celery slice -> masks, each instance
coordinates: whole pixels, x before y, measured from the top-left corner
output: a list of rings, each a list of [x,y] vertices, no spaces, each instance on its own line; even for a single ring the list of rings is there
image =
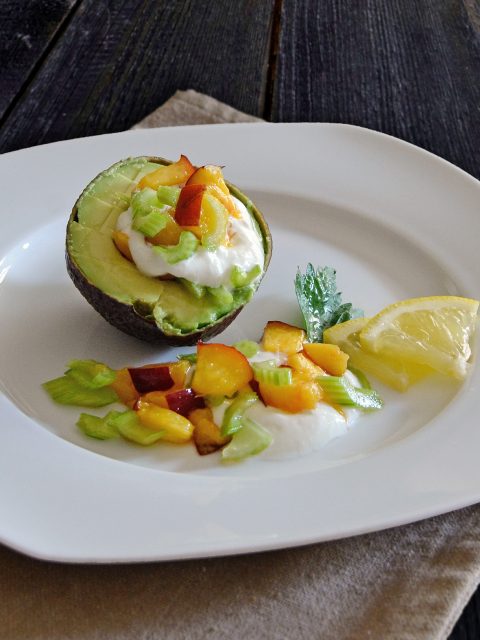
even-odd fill
[[[113,383],[116,377],[116,372],[104,364],[93,360],[71,360],[68,365],[68,369],[67,373],[69,377],[74,378],[78,383],[87,388],[91,389],[95,389],[103,387]]]
[[[167,263],[174,264],[183,260],[187,259],[192,256],[197,249],[199,244],[198,240],[194,234],[188,231],[182,231],[177,245],[165,246],[154,246],[153,251],[161,255]]]
[[[181,189],[179,187],[171,186],[160,186],[157,190],[157,196],[159,203],[167,205],[171,207],[176,206]]]
[[[254,372],[255,379],[259,382],[263,382],[277,386],[284,386],[292,384],[292,370],[287,367],[280,367],[274,366],[274,361],[264,361],[266,362],[255,363],[251,365]]]
[[[229,461],[238,461],[249,456],[252,456],[260,453],[272,443],[273,439],[270,433],[253,421],[245,417],[242,422],[242,428],[234,434],[231,441],[222,451],[222,460]]]
[[[259,344],[253,341],[249,340],[243,340],[233,344],[233,347],[242,353],[245,357],[249,358],[254,356],[258,353],[259,349]]]
[[[116,426],[111,422],[113,418],[117,417],[122,412],[114,411],[110,411],[105,417],[99,417],[91,414],[81,413],[79,418],[76,424],[83,433],[87,436],[98,439],[103,440],[111,439],[118,436],[119,432]]]
[[[349,365],[348,367],[349,371],[355,375],[359,382],[360,388],[365,389],[363,390],[368,390],[372,389],[372,387],[366,375],[360,370]]]
[[[252,391],[247,391],[241,393],[237,396],[226,410],[223,419],[221,429],[221,436],[227,436],[232,435],[241,429],[245,411],[258,400],[257,394]]]
[[[159,204],[156,191],[148,187],[134,193],[131,198],[131,206],[133,217],[142,217],[148,215],[152,209],[159,208]]]
[[[262,270],[260,265],[256,265],[248,271],[243,270],[236,264],[232,269],[231,273],[230,278],[232,284],[235,288],[239,288],[248,285],[261,274]]]
[[[90,389],[80,384],[73,378],[69,374],[46,382],[42,385],[47,392],[54,401],[60,404],[90,407],[101,407],[118,401],[118,396],[112,388],[107,386],[94,389]]]
[[[148,214],[134,217],[133,227],[145,236],[149,238],[153,237],[163,229],[164,229],[168,222],[170,217],[169,214],[159,208],[152,208]]]
[[[150,445],[161,439],[165,434],[165,430],[156,431],[143,425],[140,421],[135,411],[130,410],[118,414],[118,415],[110,420],[111,424],[118,429],[119,433],[126,439],[141,445],[146,446]]]
[[[178,361],[179,360],[186,360],[192,364],[195,364],[197,361],[197,354],[195,353],[190,353],[188,354],[182,354],[177,356]]]
[[[316,380],[328,397],[333,402],[340,405],[349,406],[368,410],[379,409],[383,407],[383,402],[376,392],[371,389],[364,389],[353,386],[345,377],[331,376],[321,376]]]

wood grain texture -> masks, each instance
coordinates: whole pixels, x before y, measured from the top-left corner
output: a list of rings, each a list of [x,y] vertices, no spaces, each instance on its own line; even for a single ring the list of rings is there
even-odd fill
[[[265,80],[267,71],[273,2],[257,2],[249,0],[207,2],[191,0],[176,2],[141,0],[84,0],[68,27],[0,131],[0,149],[4,151],[51,141],[127,129],[162,103],[178,89],[192,88],[209,93],[246,112],[261,115],[263,111]]]
[[[0,4],[0,118],[2,118],[27,81],[66,19],[74,7],[76,0],[37,0],[33,2],[26,2],[22,0],[3,0]]]
[[[407,2],[403,0],[365,0],[361,2],[350,0],[288,0],[283,4],[281,33],[277,63],[277,74],[273,92],[272,118],[281,121],[319,121],[351,123],[382,131],[412,142],[445,158],[480,178],[480,3],[476,0],[426,0]]]

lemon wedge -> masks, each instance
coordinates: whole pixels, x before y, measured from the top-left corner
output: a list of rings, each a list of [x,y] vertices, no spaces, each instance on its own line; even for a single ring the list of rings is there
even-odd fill
[[[366,318],[358,318],[332,326],[324,331],[323,336],[324,342],[338,345],[340,349],[349,355],[349,365],[358,368],[368,375],[372,375],[388,386],[398,391],[405,391],[413,384],[432,372],[431,368],[402,360],[382,353],[376,354],[366,350],[361,346],[359,334],[370,320]]]
[[[433,296],[405,300],[388,306],[367,322],[359,332],[359,343],[364,350],[381,356],[417,365],[426,365],[443,374],[462,380],[468,372],[471,353],[470,341],[475,331],[479,304],[477,300],[454,296]]]

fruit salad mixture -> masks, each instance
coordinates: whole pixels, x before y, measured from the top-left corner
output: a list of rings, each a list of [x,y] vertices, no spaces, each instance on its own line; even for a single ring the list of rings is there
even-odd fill
[[[366,377],[365,372],[400,392],[435,372],[457,379],[464,379],[471,365],[471,345],[477,322],[479,301],[453,296],[438,296],[410,299],[389,306],[369,320],[349,303],[343,303],[336,287],[335,271],[331,268],[315,269],[309,264],[305,274],[297,273],[295,289],[307,330],[278,321],[267,322],[260,343],[245,340],[232,345],[199,342],[195,353],[179,356],[178,361],[116,370],[92,360],[73,360],[65,375],[44,384],[46,391],[58,403],[96,408],[120,401],[127,410],[109,412],[103,417],[82,413],[77,424],[86,436],[101,439],[121,437],[138,444],[149,445],[159,441],[181,444],[193,441],[200,456],[221,450],[223,460],[240,460],[260,453],[275,444],[274,439],[280,435],[294,451],[302,451],[294,440],[308,439],[316,431],[313,443],[303,450],[313,450],[342,432],[338,424],[349,425],[357,413],[381,409],[383,402]]]
[[[182,155],[176,163],[160,167],[142,177],[131,196],[128,209],[119,216],[116,227],[112,234],[115,245],[125,258],[134,262],[141,272],[150,276],[184,278],[190,291],[198,298],[204,293],[203,288],[218,289],[216,296],[227,296],[230,290],[248,285],[262,274],[264,263],[262,240],[244,204],[232,195],[224,180],[221,167],[212,165],[195,168],[186,156]]]
[[[275,413],[299,414],[314,411],[320,403],[330,405],[343,421],[347,419],[346,409],[351,406],[365,411],[381,408],[382,402],[363,376],[346,376],[348,357],[337,345],[306,342],[305,330],[277,321],[267,322],[261,342],[243,341],[231,346],[218,343],[199,343],[195,353],[180,357],[179,361],[114,371],[105,365],[94,361],[72,361],[64,376],[45,383],[45,388],[54,400],[60,403],[90,406],[100,406],[119,401],[129,408],[125,412],[113,411],[102,417],[82,413],[77,424],[86,435],[101,439],[108,439],[120,436],[139,444],[148,445],[158,441],[180,444],[193,441],[199,454],[204,455],[222,449],[222,459],[240,459],[259,453],[272,443],[272,434],[248,415],[258,403]]]

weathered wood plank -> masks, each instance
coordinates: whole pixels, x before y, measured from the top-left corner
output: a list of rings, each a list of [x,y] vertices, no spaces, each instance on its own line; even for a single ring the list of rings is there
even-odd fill
[[[267,71],[273,2],[254,2],[250,0],[203,2],[192,0],[177,2],[142,0],[84,0],[68,27],[0,131],[0,149],[4,151],[56,140],[126,129],[153,110],[178,89],[192,88],[206,92],[250,113],[262,115]]]
[[[399,0],[382,0],[358,2],[351,0],[297,0],[284,2],[276,81],[273,90],[273,119],[281,121],[322,121],[352,123],[389,133],[419,145],[449,160],[480,178],[480,4],[477,0],[423,0],[419,2]]]
[[[0,5],[0,118],[4,115],[41,59],[44,53],[76,3],[76,0],[38,0],[34,2],[26,2],[22,0],[4,0]]]

